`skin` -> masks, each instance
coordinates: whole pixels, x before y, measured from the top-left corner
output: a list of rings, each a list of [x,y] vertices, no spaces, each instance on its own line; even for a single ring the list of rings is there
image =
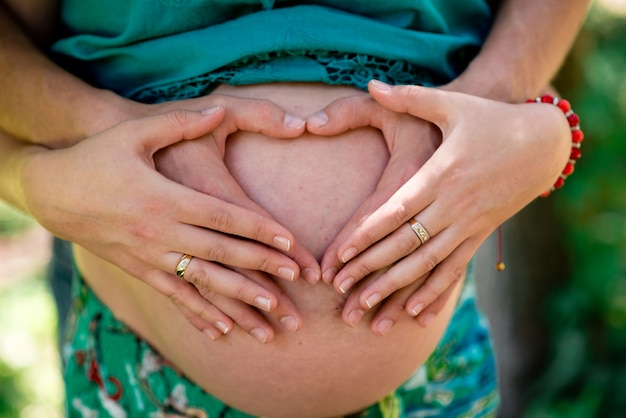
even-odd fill
[[[511,216],[539,193],[538,186],[519,190],[493,187],[490,180],[515,171],[532,186],[553,182],[552,173],[559,172],[562,155],[554,155],[548,170],[533,171],[526,162],[544,156],[544,147],[527,147],[509,155],[523,154],[504,170],[498,154],[468,153],[465,146],[441,146],[437,161],[454,161],[451,172],[490,173],[468,177],[473,181],[455,181],[454,175],[434,182],[443,166],[432,163],[417,173],[414,166],[393,155],[391,160],[399,162],[388,167],[375,194],[360,207],[321,260],[321,266],[284,228],[257,210],[237,189],[236,183],[222,166],[212,166],[183,181],[191,189],[215,197],[213,209],[228,212],[234,204],[249,210],[245,216],[259,221],[244,232],[215,227],[215,231],[253,238],[260,227],[268,229],[255,263],[270,274],[285,266],[313,283],[324,273],[324,280],[339,289],[348,276],[358,282],[373,266],[392,262],[406,255],[406,245],[386,243],[383,256],[374,243],[393,234],[409,217],[420,214],[427,204],[441,213],[457,214],[453,219],[422,221],[438,240],[414,253],[412,271],[432,275],[419,290],[392,292],[409,287],[392,268],[385,279],[352,292],[344,312],[347,322],[358,301],[359,310],[368,311],[367,301],[375,293],[388,296],[371,327],[381,335],[403,315],[420,313],[418,319],[423,326],[442,307],[451,284],[458,281],[471,254],[499,223]],[[205,109],[218,104],[229,110],[227,99],[210,97],[156,106],[141,105],[89,86],[53,64],[37,50],[36,43],[53,29],[55,3],[40,0],[32,7],[29,2],[5,1],[0,12],[0,77],[4,94],[0,100],[0,126],[6,133],[0,140],[4,158],[13,161],[32,152],[32,148],[17,146],[11,137],[52,148],[66,148],[121,121],[159,114],[178,108]],[[35,193],[15,178],[4,187],[1,196],[28,212],[54,233],[84,245],[150,284],[166,292],[201,330],[217,329],[224,316],[206,316],[206,312],[215,312],[215,306],[192,297],[185,283],[173,282],[172,272],[179,256],[186,251],[201,256],[217,252],[206,236],[204,245],[190,248],[181,243],[163,242],[155,249],[151,234],[141,235],[158,225],[161,230],[184,231],[173,218],[127,216],[127,212],[111,213],[93,202],[90,213],[113,220],[98,235],[85,228],[81,215],[67,209],[89,203],[63,190],[63,184],[55,181],[50,193]],[[588,1],[577,0],[564,9],[561,2],[509,0],[500,5],[498,18],[486,45],[466,71],[444,89],[515,102],[537,94],[552,78],[572,42],[585,15]],[[214,272],[215,261],[237,268],[249,268],[233,256],[191,264],[185,278],[206,291],[236,294],[244,282],[262,296],[254,282],[238,272],[237,288],[206,289],[203,279]],[[348,98],[346,104],[337,104],[308,118],[306,129],[321,135],[344,129],[335,123],[345,115],[356,116]],[[282,123],[282,137],[297,136],[304,128],[301,120],[283,112],[281,117],[252,121],[252,131],[267,129],[265,124]],[[480,135],[481,125],[467,123],[465,135],[443,143],[454,144],[479,138],[479,146],[491,150],[500,139]],[[485,203],[475,215],[478,227],[467,228],[467,218],[454,209],[468,204],[468,198]],[[398,109],[373,89],[371,95],[390,110],[409,112],[415,93],[394,96],[403,101]],[[165,206],[170,202],[160,191],[167,185],[161,177],[158,182],[144,184],[143,190],[152,190],[150,203]],[[166,160],[179,166],[188,158],[172,147]],[[261,115],[278,115],[282,111],[261,100]],[[428,126],[414,129],[410,136],[441,135]],[[286,237],[290,245],[289,251],[277,247],[274,237]],[[53,196],[66,196],[60,207],[52,208],[48,201]],[[118,198],[139,203],[147,197],[136,194]],[[149,243],[154,249],[144,257],[132,248],[147,248]],[[99,183],[96,189],[120,193],[109,184]],[[209,147],[204,151],[218,161],[219,149]],[[393,207],[411,208],[401,217]],[[207,184],[206,178],[219,178],[225,181]],[[26,29],[16,25],[12,10]],[[372,112],[367,118],[374,119],[374,107],[364,107]],[[266,263],[269,247],[273,262]],[[354,248],[352,259],[344,254]],[[59,225],[60,214],[67,221]],[[228,202],[228,196],[239,196]],[[421,313],[414,308],[423,305]]]

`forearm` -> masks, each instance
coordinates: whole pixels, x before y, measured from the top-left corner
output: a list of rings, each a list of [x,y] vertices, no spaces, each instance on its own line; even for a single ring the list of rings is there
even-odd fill
[[[16,140],[0,130],[0,200],[3,200],[24,212],[28,213],[22,182],[22,175],[24,172],[24,166],[29,157],[39,152],[46,151],[43,147],[36,145],[29,144]]]
[[[561,66],[585,18],[590,0],[573,0],[566,3],[559,0],[505,0],[500,6],[492,29],[481,51],[459,78],[448,85],[448,89],[513,103],[523,102],[526,98],[534,97],[547,87]]]
[[[33,18],[30,10],[11,10],[5,2],[0,2],[0,92],[0,128],[16,138],[53,147],[62,147],[70,145],[89,135],[107,128],[128,117],[137,105],[110,92],[92,87],[53,63],[35,44],[32,39],[43,36],[33,26],[57,17],[52,15],[45,18],[41,17]]]

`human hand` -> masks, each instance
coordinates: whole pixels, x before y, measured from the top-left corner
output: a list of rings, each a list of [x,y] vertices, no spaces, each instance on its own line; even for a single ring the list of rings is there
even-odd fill
[[[425,326],[443,307],[452,287],[464,277],[466,266],[478,247],[494,229],[547,189],[558,176],[569,155],[570,138],[567,122],[555,106],[531,104],[511,105],[471,96],[414,86],[391,87],[373,81],[370,85],[370,94],[387,109],[412,115],[434,123],[441,130],[443,141],[430,160],[385,203],[357,226],[339,246],[334,256],[322,261],[323,272],[340,262],[346,263],[333,279],[334,287],[346,292],[370,272],[394,264],[386,272],[351,294],[344,309],[344,319],[369,310],[398,290],[411,286],[416,289],[410,294],[395,298],[379,309],[372,327],[383,335],[399,316],[398,304],[403,303],[403,309]],[[417,235],[406,221],[416,217],[425,227],[432,238],[422,247]]]
[[[336,100],[320,112],[307,120],[307,130],[317,135],[334,135],[349,130],[369,126],[379,129],[383,135],[389,154],[389,160],[374,192],[363,203],[329,246],[322,259],[323,279],[326,283],[333,283],[336,290],[341,293],[350,293],[344,307],[342,315],[345,322],[353,327],[359,323],[366,311],[359,306],[359,296],[366,287],[378,279],[388,268],[384,266],[376,268],[365,265],[361,271],[362,277],[354,281],[339,281],[333,280],[344,264],[337,256],[340,245],[353,233],[356,228],[385,202],[406,182],[412,177],[433,154],[441,142],[441,132],[430,123],[412,116],[391,111],[384,108],[370,96],[355,96]],[[404,315],[404,301],[411,294],[404,290],[387,298],[384,307],[372,320],[372,329],[378,333],[382,321],[393,315],[394,323],[400,315]],[[407,249],[415,248],[413,241],[409,239],[406,243]],[[400,303],[402,308],[396,309]]]
[[[214,94],[210,96],[157,105],[159,110],[179,107],[201,109],[203,105],[218,103],[224,108],[228,117],[207,136],[196,141],[184,141],[176,143],[158,152],[155,156],[157,170],[170,179],[215,198],[220,201],[231,203],[259,214],[271,220],[271,215],[248,197],[229,171],[224,162],[225,149],[228,136],[238,131],[256,132],[276,138],[294,138],[304,131],[304,120],[284,112],[281,108],[270,101]],[[318,264],[313,255],[307,250],[290,234],[287,242],[274,242],[270,244],[288,254],[300,267],[302,276],[311,284],[315,284],[321,276]],[[235,256],[230,253],[226,254],[226,249],[217,242],[202,258],[225,264],[229,264],[225,258]],[[205,280],[202,276],[194,280],[195,273],[202,275],[204,271],[193,265],[185,272],[185,277],[197,284]],[[240,221],[229,217],[215,220],[225,224],[218,230],[232,235],[231,224]],[[233,265],[258,270],[263,270],[259,256],[259,266],[243,266],[239,264]],[[250,255],[245,253],[240,255],[250,261]]]
[[[217,244],[226,251],[236,247],[236,254],[224,260],[235,266],[263,271],[292,280],[299,276],[299,264],[280,251],[296,241],[285,228],[253,211],[204,195],[167,179],[155,170],[153,155],[159,150],[181,140],[202,137],[218,127],[224,119],[224,108],[217,106],[203,112],[177,110],[150,117],[125,121],[70,148],[52,151],[41,151],[30,158],[22,173],[26,205],[30,213],[54,234],[72,241],[118,266],[170,298],[194,324],[215,338],[233,328],[233,319],[203,298],[194,286],[173,274],[182,253],[202,255]],[[272,312],[280,302],[282,315],[299,318],[294,306],[283,296],[234,272],[224,273],[219,265],[194,259],[195,270],[205,270],[192,276],[200,280],[199,289],[207,289],[209,277],[226,277],[210,283],[211,290]],[[226,230],[232,236],[224,240],[219,228]],[[233,126],[233,121],[227,116],[224,124]],[[87,200],[84,194],[97,190]],[[302,130],[295,129],[294,136]]]

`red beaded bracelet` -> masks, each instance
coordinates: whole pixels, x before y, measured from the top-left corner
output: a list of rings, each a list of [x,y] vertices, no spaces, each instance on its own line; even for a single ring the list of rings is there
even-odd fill
[[[584,134],[580,127],[580,118],[571,108],[569,101],[546,94],[535,99],[528,99],[526,103],[545,103],[552,104],[558,107],[562,110],[566,117],[570,127],[572,140],[572,145],[569,159],[565,167],[552,187],[547,191],[541,194],[542,197],[547,197],[553,191],[563,186],[566,178],[574,172],[574,167],[576,162],[581,156],[581,144],[584,138]],[[498,260],[496,264],[496,269],[501,272],[506,268],[502,260],[502,235],[501,225],[498,228]]]
[[[580,118],[571,108],[569,101],[546,94],[535,99],[528,99],[526,103],[544,103],[553,104],[563,111],[570,127],[572,140],[572,145],[569,159],[561,174],[552,187],[547,191],[541,194],[542,197],[546,197],[553,191],[563,186],[566,178],[574,172],[574,167],[576,162],[581,156],[581,144],[584,138],[584,134],[580,127]]]

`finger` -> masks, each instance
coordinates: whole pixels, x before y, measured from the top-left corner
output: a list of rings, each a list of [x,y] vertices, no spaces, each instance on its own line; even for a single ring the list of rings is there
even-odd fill
[[[184,315],[188,318],[195,315],[211,325],[216,329],[206,328],[209,332],[206,334],[217,339],[218,335],[214,333],[215,329],[219,330],[221,334],[225,334],[231,331],[233,327],[233,323],[230,317],[222,312],[201,296],[193,286],[185,281],[176,276],[165,273],[161,271],[156,271],[146,277],[145,282],[170,299],[171,302],[180,309],[185,309],[191,313],[191,315]],[[196,320],[193,325],[197,327],[200,323]]]
[[[224,108],[220,106],[214,106],[203,111],[195,111],[180,109],[173,110],[157,115],[125,121],[110,129],[127,130],[133,132],[134,136],[123,135],[118,140],[132,144],[140,150],[142,154],[150,156],[159,150],[175,143],[185,140],[195,139],[205,135],[217,127],[224,117]]]
[[[456,285],[459,285],[460,281],[459,283],[454,283],[447,288],[443,293],[423,310],[416,318],[416,320],[422,327],[427,328],[434,320],[444,308],[455,289]]]
[[[360,305],[358,296],[359,290],[374,282],[391,267],[386,267],[369,275],[356,285],[346,300],[342,312],[342,318],[347,325],[354,327],[359,324],[366,312]]]
[[[257,283],[224,266],[195,257],[191,259],[187,267],[184,271],[182,278],[192,284],[201,292],[213,292],[229,298],[236,299],[266,312],[270,312],[276,308],[278,302],[276,297],[273,293]]]
[[[250,269],[264,271],[284,280],[293,281],[297,279],[300,273],[298,264],[289,257],[283,254],[257,242],[242,239],[214,231],[187,225],[181,225],[169,241],[173,248],[180,248],[182,253],[189,254],[204,260]],[[166,260],[169,266],[176,265],[179,261]],[[175,259],[181,255],[173,253],[171,257]],[[171,268],[165,271],[173,271]]]
[[[422,240],[426,244],[426,239],[430,239],[430,232],[434,236],[447,226],[444,218],[440,217],[431,220],[433,226],[428,228],[429,231],[416,228],[422,234],[427,234],[427,237],[420,237],[407,221],[395,231],[353,259],[340,270],[333,281],[333,285],[338,292],[346,293],[354,283],[356,283],[368,274],[381,268],[392,264],[411,254],[422,245]],[[370,308],[388,295],[412,282],[414,278],[409,276],[396,281],[383,277],[377,282],[375,286],[371,286],[363,292],[361,299],[363,307]],[[431,219],[429,207],[420,213],[420,218]]]
[[[449,255],[459,244],[453,240],[457,239],[450,230],[446,229],[430,241],[396,263],[376,280],[369,282],[366,286],[362,286],[357,290],[352,292],[351,296],[358,297],[361,308],[366,312],[373,308],[378,303],[397,291],[413,284],[421,279],[437,267],[441,261],[446,259]]]
[[[272,219],[242,207],[184,187],[172,182],[170,190],[166,191],[174,203],[179,221],[190,225],[194,225],[259,242],[288,254],[292,254],[294,249],[295,237],[284,227]],[[299,269],[285,260],[295,273],[296,279],[299,274]]]
[[[461,281],[465,278],[467,266],[477,247],[472,240],[466,240],[439,264],[427,282],[422,286],[407,300],[406,307],[406,312],[413,316],[417,316],[430,305],[450,287]]]
[[[382,336],[387,335],[399,320],[407,315],[405,308],[405,303],[409,296],[427,280],[428,274],[416,281],[410,286],[400,290],[389,296],[380,306],[378,311],[372,320],[370,326],[372,331],[376,334]]]
[[[186,319],[197,329],[202,332],[207,336],[213,341],[215,341],[225,334],[220,330],[203,319],[197,315],[194,314],[183,306],[178,305],[177,307]]]
[[[230,267],[235,271],[251,281],[255,282],[275,295],[277,299],[277,304],[276,308],[264,314],[264,316],[273,320],[275,324],[279,324],[285,330],[291,333],[297,332],[300,328],[302,324],[302,317],[295,305],[287,295],[280,287],[277,283],[268,276],[258,271],[248,270]]]
[[[467,101],[471,101],[470,96],[438,89],[414,85],[391,86],[376,80],[372,80],[368,85],[368,89],[372,97],[384,107],[390,110],[401,113],[407,113],[413,116],[426,120],[435,124],[445,131],[447,127],[447,122],[456,114],[457,110],[468,105]]]
[[[392,125],[399,116],[395,113],[385,109],[368,95],[360,95],[337,99],[332,102],[321,111],[307,118],[306,123],[306,130],[314,134],[326,136],[337,135],[346,131],[368,126],[375,127],[382,130],[384,127]]]
[[[225,140],[229,135],[238,131],[246,131],[259,133],[276,138],[295,138],[304,132],[305,128],[305,120],[299,117],[285,111],[280,107],[271,101],[263,99],[245,99],[228,96],[221,96],[229,98],[222,103],[226,110],[226,115],[222,123],[216,128],[212,134],[216,139]]]
[[[338,248],[336,256],[345,264],[366,249],[403,225],[415,214],[421,212],[435,200],[436,187],[440,181],[429,169],[431,159],[420,170],[420,171],[403,185],[386,201],[376,210],[360,222],[353,230],[350,235]]]
[[[265,344],[274,338],[275,332],[271,325],[268,322],[260,313],[250,306],[239,301],[216,294],[211,294],[208,292],[203,296],[210,298],[215,306],[232,318],[235,324],[261,344]]]

